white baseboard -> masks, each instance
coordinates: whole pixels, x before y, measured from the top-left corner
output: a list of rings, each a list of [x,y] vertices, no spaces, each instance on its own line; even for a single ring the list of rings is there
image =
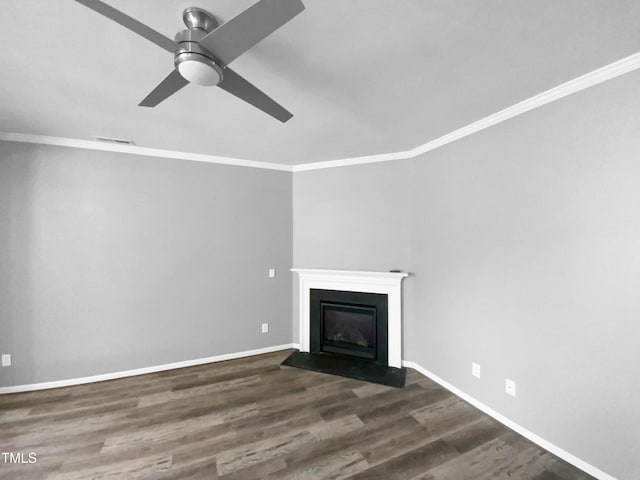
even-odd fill
[[[0,387],[0,394],[7,394],[50,389],[91,383],[157,372],[229,360],[279,351],[292,348],[299,348],[298,344],[283,344],[269,347],[202,358],[171,363],[167,364],[111,373],[79,378],[33,384],[12,386],[8,387]]]
[[[0,394],[7,394],[49,389],[97,382],[199,365],[218,362],[290,349],[300,349],[300,345],[296,343],[291,343],[251,350],[220,355],[131,370],[78,378],[57,381],[7,387],[0,387]],[[617,479],[523,427],[452,385],[433,373],[413,361],[403,361],[401,365],[414,369],[501,423],[558,457],[600,480],[617,480]]]
[[[583,471],[600,480],[617,480],[616,478],[604,472],[583,460],[553,444],[492,409],[481,402],[460,390],[433,373],[414,362],[410,361],[403,361],[403,366],[415,369],[422,374],[440,385],[467,402],[506,426],[539,446]]]

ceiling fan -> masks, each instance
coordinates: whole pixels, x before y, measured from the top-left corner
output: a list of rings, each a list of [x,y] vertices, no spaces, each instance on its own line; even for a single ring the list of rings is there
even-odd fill
[[[138,105],[146,107],[154,107],[189,83],[211,86],[215,85],[268,114],[282,122],[289,120],[293,115],[280,105],[229,67],[228,64],[304,10],[304,6],[301,0],[260,0],[243,12],[220,26],[214,17],[204,10],[194,7],[186,8],[183,13],[183,21],[188,28],[177,33],[174,41],[122,12],[99,0],[76,0],[76,1],[145,38],[174,55],[174,70]]]

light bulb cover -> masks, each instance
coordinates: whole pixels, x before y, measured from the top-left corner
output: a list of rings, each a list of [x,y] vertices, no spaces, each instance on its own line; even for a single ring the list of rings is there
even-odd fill
[[[218,85],[223,80],[223,73],[222,68],[217,65],[212,59],[198,53],[190,52],[185,52],[178,54],[175,58],[175,65],[181,76],[191,83],[206,86]]]

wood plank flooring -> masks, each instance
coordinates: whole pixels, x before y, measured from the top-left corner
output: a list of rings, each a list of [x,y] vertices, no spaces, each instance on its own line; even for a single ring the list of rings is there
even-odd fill
[[[41,479],[70,480],[87,479],[220,480],[289,479],[480,480],[497,479],[568,480],[593,478],[543,450],[411,369],[403,390],[278,365],[291,351],[284,351],[237,360],[60,389],[0,396],[0,452],[27,453],[36,452],[36,464],[11,464],[0,455],[0,479]]]

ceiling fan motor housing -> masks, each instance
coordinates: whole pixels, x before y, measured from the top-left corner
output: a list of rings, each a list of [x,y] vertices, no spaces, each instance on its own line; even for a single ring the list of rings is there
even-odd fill
[[[213,57],[197,43],[208,33],[203,29],[188,29],[180,32],[176,35],[175,40],[179,47],[175,52],[174,61],[175,66],[179,73],[189,82],[201,85],[210,86],[219,84],[223,79],[223,71],[222,67],[218,65]]]

